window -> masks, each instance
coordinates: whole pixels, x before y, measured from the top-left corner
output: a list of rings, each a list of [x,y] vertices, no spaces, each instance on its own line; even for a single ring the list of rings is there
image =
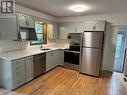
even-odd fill
[[[31,41],[31,45],[44,44],[48,43],[47,42],[47,24],[45,24],[41,21],[36,21],[35,24],[35,29],[37,37],[38,40],[34,41]]]
[[[115,57],[118,58],[120,57],[120,55],[122,44],[122,34],[118,34],[117,38],[117,42],[116,47]]]

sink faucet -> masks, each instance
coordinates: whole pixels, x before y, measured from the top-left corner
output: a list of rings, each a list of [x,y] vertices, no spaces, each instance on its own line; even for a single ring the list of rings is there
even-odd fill
[[[43,46],[41,42],[40,48],[43,48]]]

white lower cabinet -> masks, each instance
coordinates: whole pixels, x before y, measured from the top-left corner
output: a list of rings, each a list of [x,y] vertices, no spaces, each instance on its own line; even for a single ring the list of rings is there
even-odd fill
[[[8,60],[0,59],[0,86],[4,87],[6,89],[13,90],[29,81],[33,79],[33,61],[32,57],[26,57],[28,58],[24,58],[13,60]]]
[[[63,65],[64,61],[64,51],[62,50],[53,50],[55,51],[47,52],[46,55],[46,71],[48,71],[55,67],[59,65]]]
[[[55,67],[54,64],[55,64],[54,59],[55,61],[54,56],[55,58],[54,51],[50,51],[52,52],[47,52],[46,55],[46,71],[48,71]]]
[[[64,50],[58,50],[58,52],[57,56],[58,54],[57,61],[60,66],[63,66],[64,62]]]
[[[13,82],[12,83],[12,89],[14,89],[25,83],[25,60],[23,59],[17,59],[19,60],[14,60],[11,62],[12,66],[12,78]]]
[[[28,82],[32,80],[33,78],[33,56],[25,58],[25,65],[26,71],[25,69],[26,73],[26,82]]]
[[[11,90],[13,90],[22,85],[32,80],[33,78],[33,56],[28,57],[14,60],[10,60],[0,59],[0,86],[1,86],[6,89]],[[46,52],[46,71],[48,71],[55,67],[59,65],[63,65],[64,61],[64,50],[53,50],[55,51]]]

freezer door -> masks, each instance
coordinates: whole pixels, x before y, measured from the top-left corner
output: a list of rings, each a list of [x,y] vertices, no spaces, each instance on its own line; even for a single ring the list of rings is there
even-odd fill
[[[83,40],[82,45],[84,47],[92,47],[101,48],[103,39],[103,32],[84,32],[83,36]]]
[[[100,53],[100,49],[90,48],[83,48],[81,57],[80,66],[80,72],[86,74],[95,76],[99,76],[100,64],[100,56],[101,58]]]

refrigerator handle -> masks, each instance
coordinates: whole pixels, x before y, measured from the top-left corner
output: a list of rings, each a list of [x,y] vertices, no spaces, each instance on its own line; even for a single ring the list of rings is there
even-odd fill
[[[81,65],[82,56],[83,46],[82,48],[83,44],[84,32],[83,32],[81,36],[81,40],[80,49],[80,57],[79,64]]]

